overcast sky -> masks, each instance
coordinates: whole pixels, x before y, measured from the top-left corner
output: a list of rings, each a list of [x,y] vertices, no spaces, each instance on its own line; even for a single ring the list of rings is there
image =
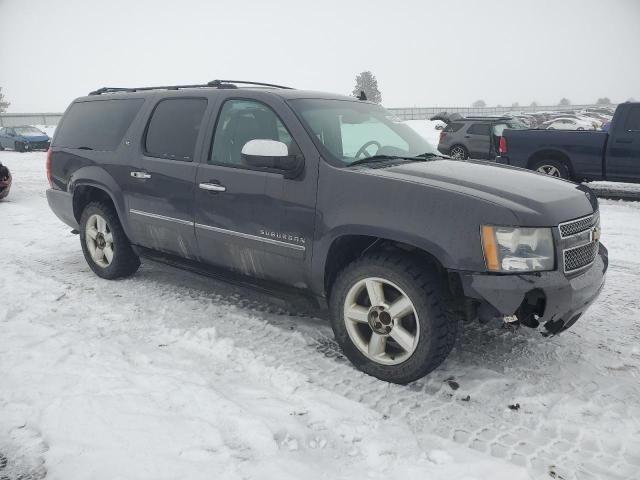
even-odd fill
[[[308,89],[350,93],[356,73],[370,69],[377,77],[385,106],[464,106],[482,98],[490,105],[520,103],[556,104],[563,96],[575,103],[593,102],[604,95],[617,102],[640,97],[640,0],[486,0],[482,1],[372,0],[252,0],[176,0],[169,2],[157,0],[0,0],[0,85],[11,104],[9,112],[61,112],[71,100],[101,86],[135,86],[180,83],[203,83],[216,78],[242,79],[278,83]]]

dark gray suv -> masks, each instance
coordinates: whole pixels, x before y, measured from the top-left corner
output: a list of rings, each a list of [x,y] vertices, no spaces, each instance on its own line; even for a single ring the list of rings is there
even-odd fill
[[[499,139],[505,129],[526,129],[527,126],[510,117],[467,117],[451,121],[441,132],[438,147],[438,151],[457,159],[465,159],[469,158],[480,159],[494,159],[497,154]]]
[[[511,316],[529,327],[544,326],[544,333],[558,333],[571,326],[597,297],[605,278],[608,251],[599,243],[598,199],[585,187],[521,169],[443,158],[418,134],[379,105],[349,97],[261,85],[240,87],[250,82],[214,81],[207,84],[150,88],[102,89],[72,102],[57,130],[47,160],[49,206],[63,222],[80,231],[80,244],[89,267],[101,278],[113,279],[134,275],[144,257],[206,274],[227,276],[279,293],[294,293],[328,309],[335,336],[347,357],[360,369],[383,380],[405,384],[423,376],[443,362],[454,345],[461,320],[482,320]]]

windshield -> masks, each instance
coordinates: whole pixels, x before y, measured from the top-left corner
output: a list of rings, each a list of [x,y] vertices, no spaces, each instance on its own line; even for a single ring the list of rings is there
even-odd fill
[[[45,133],[34,127],[26,126],[28,127],[15,127],[14,130],[16,134],[21,135],[45,135]]]
[[[301,117],[330,162],[341,166],[374,156],[385,156],[410,158],[426,154],[440,155],[437,150],[414,130],[380,106],[359,101],[312,99],[297,99],[289,102]]]

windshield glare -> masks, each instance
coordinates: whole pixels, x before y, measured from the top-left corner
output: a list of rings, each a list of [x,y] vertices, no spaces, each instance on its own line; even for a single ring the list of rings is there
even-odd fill
[[[296,112],[300,115],[330,161],[339,165],[348,165],[355,161],[378,155],[385,155],[411,158],[425,154],[440,154],[427,141],[414,130],[380,106],[359,101],[312,99],[297,99],[290,102]]]
[[[21,135],[46,135],[41,131],[34,127],[15,127],[14,130],[16,134]]]

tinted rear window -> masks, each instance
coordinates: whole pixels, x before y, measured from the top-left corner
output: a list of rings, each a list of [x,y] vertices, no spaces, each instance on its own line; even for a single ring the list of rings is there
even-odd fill
[[[473,124],[467,129],[467,133],[469,134],[482,135],[488,135],[491,131],[491,126],[487,123],[476,123],[478,124]]]
[[[456,132],[461,129],[464,125],[463,123],[451,123],[447,125],[444,130],[446,132]]]
[[[175,160],[192,161],[195,145],[207,105],[207,100],[203,98],[176,98],[161,100],[154,110],[148,125],[145,143],[145,150],[148,155]]]
[[[144,99],[115,99],[107,100],[80,102],[74,103],[64,117],[60,128],[56,135],[55,142],[56,146],[75,148],[82,147],[87,147],[97,150],[109,151],[115,150],[122,140],[131,123],[143,104]]]

